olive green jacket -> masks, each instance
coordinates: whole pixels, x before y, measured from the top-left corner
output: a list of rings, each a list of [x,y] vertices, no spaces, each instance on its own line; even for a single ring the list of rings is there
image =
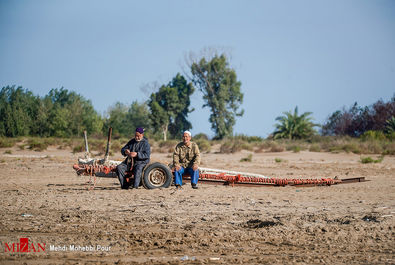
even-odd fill
[[[182,142],[179,143],[175,148],[175,150],[173,154],[173,164],[175,167],[179,165],[185,168],[189,167],[191,168],[196,165],[197,166],[201,165],[200,164],[200,152],[197,144],[196,143],[191,141],[191,145],[189,147],[187,146]]]

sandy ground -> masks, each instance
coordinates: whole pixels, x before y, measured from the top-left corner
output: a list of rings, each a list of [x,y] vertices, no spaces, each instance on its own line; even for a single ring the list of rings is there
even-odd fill
[[[395,264],[395,229],[395,157],[387,156],[381,164],[361,164],[359,155],[305,152],[297,153],[286,152],[253,154],[252,162],[239,162],[241,157],[246,157],[250,153],[224,154],[211,153],[203,155],[203,167],[207,167],[257,173],[275,177],[301,177],[316,178],[337,176],[341,178],[366,177],[368,182],[322,187],[241,187],[215,186],[201,183],[199,190],[193,190],[188,182],[180,192],[174,188],[151,190],[120,190],[117,179],[101,178],[94,190],[88,191],[85,177],[78,177],[71,168],[81,154],[73,154],[68,150],[59,150],[52,146],[46,151],[40,152],[12,149],[12,154],[6,154],[4,149],[0,149],[0,178],[1,182],[0,219],[0,264],[7,264],[80,264],[125,264],[129,263],[182,264],[256,264],[260,263],[281,264],[298,263],[357,264]],[[6,250],[5,244],[18,243],[20,238],[28,238],[31,244],[46,243],[46,252],[12,253]],[[170,161],[169,154],[153,153],[152,160],[165,162]],[[94,251],[70,250],[70,245],[94,247]],[[67,247],[67,251],[51,251],[49,246]],[[282,158],[285,162],[275,163],[274,158]],[[121,160],[120,155],[111,158]],[[97,251],[97,245],[105,248]]]

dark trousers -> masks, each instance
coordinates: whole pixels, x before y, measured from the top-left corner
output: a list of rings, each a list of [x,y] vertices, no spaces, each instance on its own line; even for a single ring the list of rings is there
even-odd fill
[[[128,169],[128,165],[124,163],[122,163],[118,165],[116,169],[117,175],[121,185],[121,188],[126,189],[131,185],[130,183],[126,182],[126,178],[125,174]],[[132,175],[134,175],[134,182],[133,186],[134,188],[138,188],[140,184],[142,172],[144,168],[147,164],[146,163],[142,163],[140,164],[135,164],[133,167],[132,171]]]

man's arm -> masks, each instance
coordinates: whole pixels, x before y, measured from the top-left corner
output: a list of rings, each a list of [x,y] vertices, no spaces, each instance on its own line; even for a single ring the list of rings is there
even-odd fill
[[[144,143],[143,147],[141,151],[137,152],[137,157],[140,159],[149,159],[150,157],[150,146],[148,142],[144,142]]]
[[[173,153],[173,164],[176,169],[179,170],[180,165],[179,160],[180,149],[178,145],[175,148],[175,149]]]
[[[199,166],[201,161],[200,152],[200,151],[197,144],[195,142],[194,147],[194,152],[195,154],[193,164],[193,170],[197,170]]]
[[[123,156],[127,156],[129,152],[127,153],[124,152],[127,150],[131,151],[130,150],[130,148],[132,140],[131,140],[121,149],[121,153]]]

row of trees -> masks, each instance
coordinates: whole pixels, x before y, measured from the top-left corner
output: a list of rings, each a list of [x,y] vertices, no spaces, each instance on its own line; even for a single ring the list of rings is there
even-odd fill
[[[215,139],[221,139],[232,135],[237,116],[243,116],[241,105],[243,101],[243,94],[235,70],[230,67],[228,57],[224,54],[218,55],[217,51],[211,51],[199,57],[191,55],[188,65],[191,75],[186,78],[179,73],[168,83],[158,87],[145,102],[140,103],[135,101],[128,105],[118,102],[108,109],[107,117],[103,118],[94,109],[90,101],[78,94],[62,88],[58,89],[52,89],[45,97],[39,97],[21,87],[9,86],[2,88],[0,92],[0,136],[57,136],[64,137],[81,135],[84,129],[91,134],[99,134],[106,133],[107,128],[112,126],[115,136],[129,136],[135,127],[144,127],[153,135],[162,136],[165,141],[167,137],[178,138],[182,131],[191,129],[192,125],[188,118],[188,114],[195,110],[190,108],[190,98],[196,89],[202,93],[204,103],[203,107],[209,109],[211,113],[209,119],[212,129],[215,133]],[[362,107],[355,103],[351,108],[339,110],[330,115],[326,122],[321,126],[312,122],[311,112],[306,112],[299,115],[297,106],[293,112],[284,112],[282,116],[277,117],[273,138],[301,139],[306,138],[318,133],[315,127],[320,127],[322,135],[346,135],[357,137],[370,130],[387,132],[395,129],[395,95],[388,103],[380,100],[370,106]]]
[[[366,131],[382,131],[387,133],[391,131],[391,128],[394,128],[395,106],[395,94],[390,101],[386,102],[380,100],[369,106],[362,107],[356,103],[348,109],[344,108],[341,110],[336,111],[330,116],[322,127],[322,135],[348,135],[354,137],[362,136]]]
[[[321,127],[321,135],[358,137],[368,132],[380,132],[383,134],[392,135],[395,130],[395,94],[390,101],[386,102],[379,100],[375,103],[369,106],[361,107],[356,103],[348,109],[344,108],[336,111],[330,115],[322,126],[312,122],[311,112],[305,112],[299,116],[297,106],[293,112],[284,112],[283,115],[276,118],[277,124],[275,124],[276,129],[272,135],[274,139],[284,138],[289,139],[299,139],[308,138],[318,133],[314,128]]]
[[[194,110],[190,108],[190,97],[195,91],[194,84],[203,95],[204,107],[210,108],[211,113],[209,120],[215,133],[215,138],[220,139],[233,134],[233,127],[235,123],[235,117],[243,115],[243,110],[239,111],[243,98],[241,91],[241,82],[237,80],[236,71],[230,67],[226,54],[206,53],[202,58],[193,58],[189,64],[191,75],[188,79],[179,73],[167,84],[161,85],[157,91],[152,93],[147,101],[142,103],[134,102],[129,106],[119,102],[108,109],[108,117],[102,118],[94,109],[90,101],[78,94],[64,89],[52,89],[45,97],[39,97],[21,87],[9,86],[2,88],[0,95],[0,136],[7,136],[11,137],[31,135],[36,136],[58,136],[62,137],[80,135],[85,129],[91,134],[101,133],[111,126],[115,135],[120,136],[129,136],[135,127],[144,127],[153,134],[161,134],[165,141],[169,135],[172,138],[178,138],[182,131],[191,129],[192,125],[188,118],[188,114]]]
[[[47,95],[42,98],[33,94],[32,92],[21,87],[15,88],[15,86],[8,86],[2,88],[0,92],[0,136],[6,136],[11,137],[32,135],[33,136],[57,136],[62,137],[82,134],[83,130],[87,130],[90,133],[96,133],[101,132],[103,124],[102,119],[94,109],[90,101],[85,99],[80,94],[63,89],[52,89]]]

